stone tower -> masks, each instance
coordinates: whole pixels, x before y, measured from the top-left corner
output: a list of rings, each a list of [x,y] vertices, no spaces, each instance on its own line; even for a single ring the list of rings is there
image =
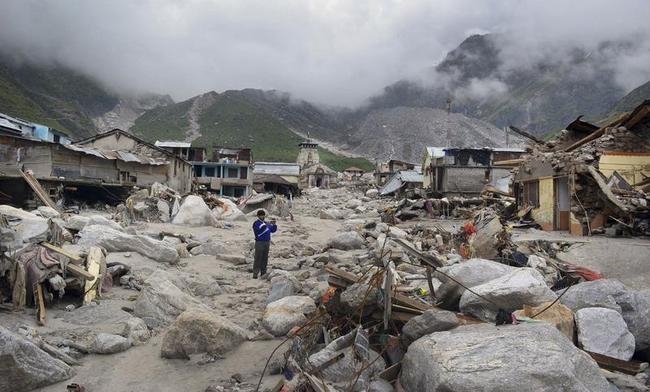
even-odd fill
[[[300,150],[298,155],[297,162],[301,167],[311,166],[311,165],[319,163],[318,144],[309,140],[299,144]]]

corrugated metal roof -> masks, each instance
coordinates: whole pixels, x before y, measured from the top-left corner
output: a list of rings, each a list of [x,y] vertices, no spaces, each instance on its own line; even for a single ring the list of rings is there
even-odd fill
[[[409,182],[414,183],[423,182],[423,176],[422,174],[415,171],[401,171],[397,173],[403,182]]]
[[[298,176],[300,173],[300,166],[296,163],[265,162],[256,162],[254,167],[253,174],[272,174],[281,175]]]
[[[62,146],[73,151],[80,152],[88,155],[92,155],[102,159],[115,160],[119,160],[125,162],[134,162],[142,164],[159,166],[157,165],[164,165],[169,163],[166,159],[154,158],[125,151],[119,151],[101,150],[94,148],[81,146],[73,144],[67,144]]]
[[[177,141],[156,141],[154,144],[155,146],[165,148],[187,148],[191,147],[191,143],[189,142]]]

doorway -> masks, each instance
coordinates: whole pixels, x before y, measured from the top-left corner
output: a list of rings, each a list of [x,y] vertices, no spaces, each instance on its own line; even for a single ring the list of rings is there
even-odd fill
[[[568,177],[559,177],[554,179],[554,194],[555,198],[554,209],[554,230],[569,230],[570,226],[570,198],[568,181]]]

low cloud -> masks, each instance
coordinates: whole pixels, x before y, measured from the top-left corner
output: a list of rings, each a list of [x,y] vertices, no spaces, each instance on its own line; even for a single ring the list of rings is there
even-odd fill
[[[507,38],[501,45],[505,68],[531,64],[540,59],[555,59],[577,45],[589,51],[607,40],[634,39],[645,49],[618,57],[611,63],[617,79],[627,90],[648,80],[650,26],[647,22],[650,6],[646,0],[611,1],[597,0],[498,1],[442,0],[416,0],[405,2],[394,0],[353,1],[319,0],[258,1],[240,0],[144,0],[140,1],[120,0],[4,0],[0,20],[0,50],[13,56],[38,62],[58,62],[94,76],[115,91],[148,91],[171,94],[178,101],[209,90],[239,89],[248,87],[288,91],[297,97],[336,106],[354,106],[396,80],[419,77],[424,69],[435,65],[470,34],[491,32]],[[465,93],[481,96],[501,91],[503,86],[493,80],[472,82]]]

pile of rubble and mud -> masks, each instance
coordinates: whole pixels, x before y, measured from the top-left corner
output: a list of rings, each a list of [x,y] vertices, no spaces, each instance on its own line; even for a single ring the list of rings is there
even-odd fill
[[[210,391],[513,391],[525,390],[648,391],[647,360],[650,348],[650,291],[634,289],[582,265],[562,261],[563,243],[550,241],[516,242],[502,212],[512,209],[510,198],[499,200],[490,207],[467,199],[388,200],[379,198],[375,189],[362,192],[357,188],[309,189],[291,203],[280,196],[258,195],[237,202],[207,194],[180,196],[162,186],[136,193],[111,214],[62,214],[45,206],[31,212],[0,205],[3,260],[0,266],[0,317],[7,320],[0,329],[0,390],[61,390],[61,382],[73,390],[163,389],[176,378],[186,384],[183,388]],[[264,208],[279,220],[279,231],[273,238],[269,273],[261,280],[251,279],[253,244],[250,228],[257,208]],[[141,375],[122,374],[114,380],[97,374],[121,366],[138,367]],[[101,356],[119,353],[112,365]]]

